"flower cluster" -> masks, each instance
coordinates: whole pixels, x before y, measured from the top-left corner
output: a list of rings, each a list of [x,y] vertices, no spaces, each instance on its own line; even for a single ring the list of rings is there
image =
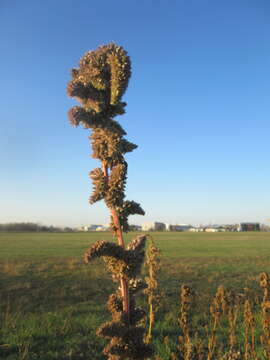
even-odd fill
[[[122,247],[114,243],[103,241],[98,241],[91,246],[86,252],[84,256],[85,263],[88,263],[94,259],[100,257],[102,257],[108,269],[112,274],[113,278],[118,280],[124,278],[131,280],[136,278],[139,274],[144,260],[144,250],[146,239],[146,235],[140,235],[130,242],[126,250]],[[133,280],[133,289],[135,286]]]
[[[129,57],[124,49],[112,43],[112,44],[101,46],[97,50],[88,52],[83,56],[80,62],[80,67],[72,70],[71,74],[73,79],[68,83],[67,91],[68,95],[76,99],[80,102],[81,106],[75,106],[68,112],[70,123],[74,126],[82,125],[87,129],[91,129],[92,133],[90,137],[93,152],[92,157],[98,159],[109,169],[110,173],[101,175],[102,170],[97,174],[90,173],[90,177],[93,182],[93,193],[89,200],[91,204],[97,201],[104,199],[107,206],[111,209],[116,207],[119,214],[121,227],[124,232],[128,231],[128,216],[132,214],[145,214],[138,203],[131,201],[124,201],[125,195],[125,189],[127,174],[127,164],[124,158],[124,154],[132,151],[138,147],[123,137],[127,134],[120,124],[113,119],[116,115],[122,115],[125,111],[126,102],[122,102],[122,97],[127,87],[131,72],[131,66]]]

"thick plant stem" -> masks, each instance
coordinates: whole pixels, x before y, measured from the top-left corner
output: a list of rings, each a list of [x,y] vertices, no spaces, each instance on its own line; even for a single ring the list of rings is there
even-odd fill
[[[123,311],[127,316],[128,320],[129,318],[129,295],[128,280],[122,277],[120,280],[121,291],[123,300]],[[122,232],[118,214],[115,208],[110,208],[113,221],[116,231],[116,233],[118,241],[118,245],[123,246],[121,247],[125,248],[125,245]],[[102,165],[104,176],[106,180],[107,183],[109,179],[108,167],[107,164],[103,161]]]
[[[125,248],[124,239],[123,241],[123,236],[119,219],[118,215],[116,210],[112,208],[111,210],[111,214],[113,219],[113,221],[116,231],[117,238],[118,240],[118,244],[124,248]]]
[[[128,280],[122,277],[120,281],[121,285],[121,289],[123,300],[123,309],[124,313],[126,313],[129,320],[129,297]],[[111,209],[111,212],[113,220],[114,225],[116,229],[116,233],[118,241],[118,244],[124,248],[125,248],[124,239],[123,241],[123,236],[119,219],[117,212],[115,209]]]

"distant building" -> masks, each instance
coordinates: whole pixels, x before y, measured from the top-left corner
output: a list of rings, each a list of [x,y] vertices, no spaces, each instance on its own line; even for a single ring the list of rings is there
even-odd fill
[[[221,231],[217,228],[208,227],[203,230],[206,232],[217,232]]]
[[[227,225],[223,225],[223,227],[225,230],[226,231],[235,232],[240,231],[240,225],[238,224],[225,224]]]
[[[204,230],[204,228],[202,227],[192,227],[187,231],[194,232],[203,232]]]
[[[92,224],[89,226],[89,231],[96,231],[97,228],[101,226],[102,225]]]
[[[260,223],[251,223],[247,222],[245,223],[241,223],[240,226],[239,230],[242,231],[258,231],[262,230],[260,228]]]
[[[169,225],[166,229],[169,231],[189,231],[192,227],[191,225],[183,224],[180,224],[176,225]]]
[[[95,231],[108,231],[110,228],[106,225],[101,225],[97,227]]]
[[[103,226],[101,225],[91,224],[83,227],[83,231],[87,232],[88,231],[96,231],[97,228]]]
[[[99,225],[96,229],[96,231],[110,231],[111,229],[110,225],[106,224],[104,225]]]
[[[142,225],[142,231],[164,231],[166,228],[165,224],[160,222],[148,222],[143,224]]]

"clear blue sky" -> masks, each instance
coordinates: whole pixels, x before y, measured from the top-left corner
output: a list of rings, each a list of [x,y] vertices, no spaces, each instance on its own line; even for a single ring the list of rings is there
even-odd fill
[[[131,217],[131,224],[154,220],[172,223],[227,223],[241,221],[264,221],[270,217],[269,164],[270,116],[270,2],[266,0],[222,0],[147,0],[143,1],[33,0],[21,1],[0,0],[0,65],[1,85],[0,110],[1,117],[0,140],[1,175],[0,180],[0,222],[19,221],[33,221],[48,224],[73,226],[91,223],[106,223],[109,219],[108,212],[102,202],[90,207],[88,200],[91,190],[88,172],[99,164],[89,156],[91,152],[87,130],[71,128],[66,113],[75,102],[66,96],[66,85],[70,78],[69,72],[85,52],[112,41],[124,47],[131,57],[133,72],[124,100],[128,103],[126,115],[118,118],[128,133],[128,138],[139,145],[139,149],[128,155],[129,171],[127,198],[140,202],[146,212],[146,217]]]

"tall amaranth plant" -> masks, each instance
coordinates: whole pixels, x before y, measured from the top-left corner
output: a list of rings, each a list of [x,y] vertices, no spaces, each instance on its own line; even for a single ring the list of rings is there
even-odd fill
[[[145,329],[138,324],[145,315],[144,311],[136,306],[134,296],[147,286],[141,279],[137,279],[144,259],[144,248],[146,239],[144,235],[136,237],[125,249],[123,233],[129,231],[128,216],[134,214],[144,215],[144,211],[139,204],[133,201],[125,200],[125,187],[127,176],[127,163],[124,157],[125,153],[133,151],[137,146],[124,138],[126,133],[119,123],[114,120],[115,116],[124,114],[126,103],[122,101],[122,97],[126,90],[131,73],[131,67],[130,60],[125,50],[121,47],[112,43],[85,54],[80,61],[79,68],[72,69],[72,79],[68,84],[67,91],[69,96],[78,100],[81,104],[70,109],[69,114],[70,123],[74,126],[82,125],[87,129],[91,129],[92,133],[90,137],[93,153],[93,158],[99,159],[102,166],[89,172],[93,183],[93,193],[90,198],[91,204],[103,199],[111,212],[111,226],[119,244],[102,241],[97,241],[85,254],[85,259],[87,263],[98,256],[103,258],[108,269],[112,274],[113,281],[120,282],[119,290],[109,298],[108,307],[112,314],[112,321],[104,324],[97,330],[97,335],[110,339],[109,345],[104,349],[104,353],[112,360],[148,358],[152,353],[152,348],[143,341]]]

